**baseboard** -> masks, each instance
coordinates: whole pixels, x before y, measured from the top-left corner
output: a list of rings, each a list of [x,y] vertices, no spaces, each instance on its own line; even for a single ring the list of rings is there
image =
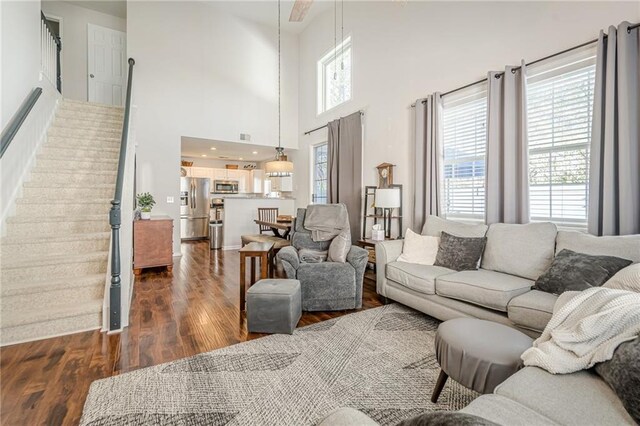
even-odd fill
[[[47,339],[59,337],[64,336],[92,331],[97,330],[101,330],[102,326],[95,326],[97,327],[92,327],[85,329],[78,330],[70,332],[50,335],[33,340],[22,340],[5,344],[0,345],[0,347],[5,347],[14,345],[19,344],[39,341]]]
[[[223,246],[222,249],[224,251],[234,250],[238,250],[243,247],[240,245],[234,245],[230,246]]]

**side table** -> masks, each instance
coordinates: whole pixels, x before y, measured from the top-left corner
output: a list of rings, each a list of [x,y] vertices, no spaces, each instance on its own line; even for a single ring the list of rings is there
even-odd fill
[[[256,282],[256,259],[260,258],[260,279],[264,279],[269,278],[272,273],[271,263],[271,259],[273,252],[274,243],[270,242],[251,242],[240,249],[240,314],[245,310],[246,289]],[[248,257],[251,262],[251,277],[248,286],[246,286],[246,260]]]
[[[376,265],[375,247],[377,243],[382,242],[379,240],[365,239],[361,239],[356,242],[356,245],[367,250],[369,254],[368,262],[373,264],[373,273],[374,273],[373,277],[367,277],[375,281]],[[390,240],[389,238],[384,241]]]

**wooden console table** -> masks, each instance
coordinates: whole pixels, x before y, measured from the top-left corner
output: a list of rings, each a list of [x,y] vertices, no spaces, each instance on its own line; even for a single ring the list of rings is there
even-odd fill
[[[173,219],[168,216],[155,216],[148,220],[135,220],[133,224],[134,268],[134,274],[139,275],[144,268],[166,266],[168,271],[171,272],[173,267]]]

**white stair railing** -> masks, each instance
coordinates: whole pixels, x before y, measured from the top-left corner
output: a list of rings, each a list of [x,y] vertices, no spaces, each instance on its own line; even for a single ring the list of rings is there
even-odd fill
[[[62,86],[60,57],[62,45],[60,38],[55,34],[44,14],[41,12],[41,65],[42,73],[57,90],[61,93]]]

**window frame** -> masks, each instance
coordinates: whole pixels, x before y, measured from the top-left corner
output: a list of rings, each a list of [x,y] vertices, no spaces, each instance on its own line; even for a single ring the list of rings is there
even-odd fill
[[[442,147],[441,154],[442,166],[441,177],[442,181],[441,190],[441,194],[443,209],[442,213],[444,217],[465,222],[480,223],[484,223],[486,218],[486,174],[487,170],[486,163],[487,151],[488,95],[488,87],[487,83],[483,83],[442,97],[442,135],[441,139]],[[453,108],[478,101],[484,108],[484,120],[474,120],[474,122],[481,122],[483,129],[478,133],[483,135],[484,143],[483,152],[480,156],[476,151],[473,155],[448,160],[446,156],[447,145],[445,142],[445,136],[446,132],[445,128],[446,112],[447,108]],[[455,165],[472,163],[471,176],[472,179],[480,178],[482,183],[482,212],[477,214],[472,214],[460,213],[462,214],[450,213],[448,210],[449,205],[447,195],[447,166],[451,166],[452,173]],[[477,175],[477,162],[482,161],[482,174]],[[477,152],[478,144],[474,143]]]
[[[317,76],[316,81],[316,96],[317,100],[316,117],[333,110],[350,102],[354,97],[353,73],[354,59],[353,41],[349,33],[344,40],[335,47],[327,51],[317,62],[316,71]],[[350,97],[329,108],[326,108],[327,101],[326,96],[326,66],[335,60],[337,60],[343,48],[350,51],[351,62],[349,70]],[[337,52],[338,57],[335,56]]]
[[[328,141],[324,141],[311,145],[310,154],[310,165],[311,163],[310,172],[310,204],[327,204],[328,202]],[[315,192],[315,184],[317,180],[315,179],[316,161],[316,149],[320,148],[325,146],[327,150],[327,161],[324,163],[327,164],[326,186],[327,192],[324,203],[317,203],[314,198]]]
[[[529,193],[530,221],[535,222],[551,222],[560,228],[586,231],[588,225],[589,179],[591,134],[595,89],[595,73],[596,53],[595,44],[550,60],[529,68],[527,74],[527,120],[529,175]],[[584,81],[584,78],[577,79],[570,74],[579,71],[592,74],[588,77],[593,83],[590,89],[591,100],[584,113],[587,120],[583,125],[582,131],[568,136],[562,132],[570,120],[563,117],[568,111],[561,112],[559,120],[561,127],[556,131],[557,120],[553,118],[546,124],[536,116],[531,116],[530,102],[535,93],[530,89],[536,84],[550,86],[554,84],[553,80],[566,76],[568,83],[566,87],[561,86],[559,90],[570,94],[567,96],[576,96],[569,86],[571,82]],[[587,154],[584,163],[585,181],[575,184],[584,187],[584,210],[584,219],[566,217],[571,213],[554,215],[554,210],[578,210],[571,203],[572,193],[564,194],[566,183],[554,182],[554,167],[563,159],[553,158],[554,154],[581,155],[581,151]],[[548,155],[549,174],[547,183],[534,184],[532,180],[532,158],[544,159],[544,154]],[[531,146],[532,122],[539,126],[551,126],[546,130],[548,142]],[[548,197],[548,215],[534,215],[533,209],[535,204],[542,205],[539,200],[534,204],[534,197]],[[569,105],[569,112],[577,111],[573,114],[579,114],[580,107],[575,107],[578,103],[562,105],[559,101],[557,105],[553,102],[547,107],[552,109]],[[562,204],[554,208],[554,188],[561,192]],[[575,194],[582,193],[583,188],[575,188]],[[581,121],[573,120],[572,125],[579,125]],[[536,186],[543,189],[535,192]],[[564,166],[564,171],[572,167]],[[570,160],[570,165],[574,165],[574,161]],[[589,67],[590,71],[582,71]],[[544,113],[544,109],[536,113]],[[560,133],[557,137],[556,132]]]

